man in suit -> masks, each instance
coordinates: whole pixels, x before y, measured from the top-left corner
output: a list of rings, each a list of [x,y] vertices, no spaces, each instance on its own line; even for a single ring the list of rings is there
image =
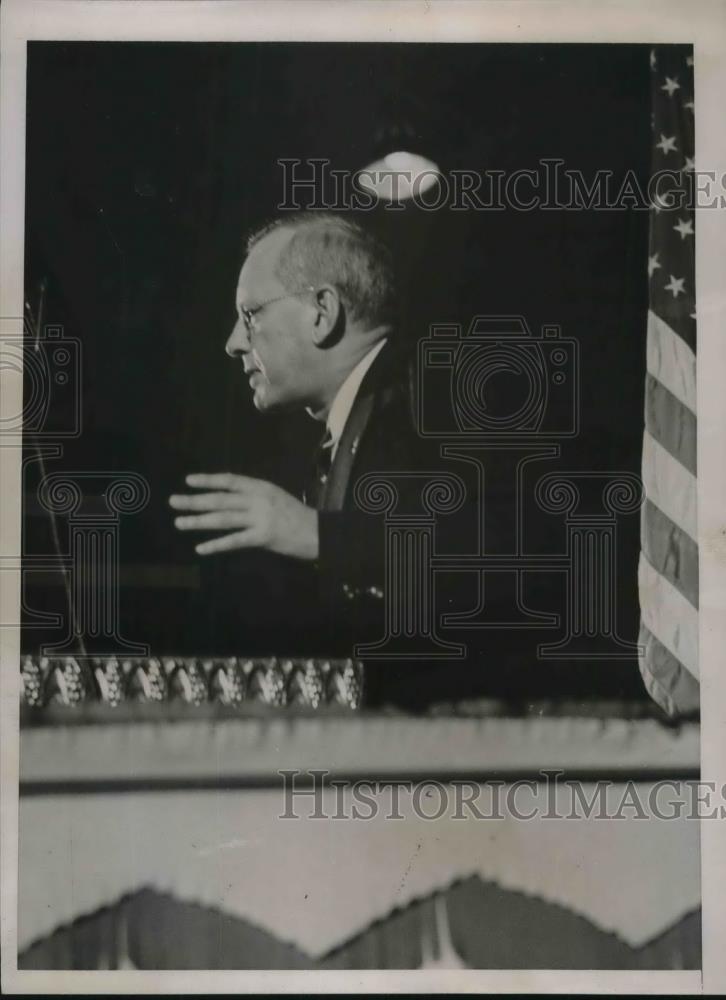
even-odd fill
[[[384,531],[381,517],[358,509],[354,498],[355,484],[364,473],[408,470],[421,466],[421,439],[416,430],[412,397],[413,375],[405,344],[399,342],[394,329],[395,297],[390,254],[368,231],[343,217],[327,214],[303,213],[280,219],[251,237],[237,287],[237,321],[227,342],[226,352],[242,364],[259,412],[305,410],[321,424],[322,436],[309,486],[303,501],[267,481],[226,473],[188,475],[187,484],[201,492],[170,497],[170,505],[181,514],[174,520],[179,531],[218,531],[222,534],[196,544],[196,551],[203,556],[239,549],[262,548],[313,566],[324,603],[346,627],[337,629],[337,642],[355,643],[381,628],[384,593]]]

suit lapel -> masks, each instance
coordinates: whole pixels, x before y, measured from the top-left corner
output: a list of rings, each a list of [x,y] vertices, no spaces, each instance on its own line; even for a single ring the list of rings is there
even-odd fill
[[[338,511],[342,509],[349,489],[353,468],[360,442],[368,427],[378,396],[385,381],[392,373],[391,359],[395,356],[391,338],[381,350],[366,375],[357,394],[344,428],[328,478],[321,504],[321,510]]]
[[[322,510],[337,511],[341,510],[349,485],[353,466],[361,438],[368,424],[375,402],[373,391],[363,394],[359,392],[345,426],[328,478],[322,501]]]

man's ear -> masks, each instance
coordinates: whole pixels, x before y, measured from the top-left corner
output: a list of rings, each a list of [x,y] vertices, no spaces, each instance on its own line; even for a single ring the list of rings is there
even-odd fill
[[[331,285],[320,285],[315,292],[315,306],[317,313],[313,328],[313,341],[317,347],[327,346],[337,337],[339,326],[343,319],[344,309],[337,289]]]

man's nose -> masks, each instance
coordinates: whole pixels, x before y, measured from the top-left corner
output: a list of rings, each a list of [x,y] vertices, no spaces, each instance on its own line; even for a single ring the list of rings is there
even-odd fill
[[[233,358],[237,358],[246,353],[250,350],[250,341],[246,326],[242,318],[239,316],[225,346],[225,350],[228,355]]]

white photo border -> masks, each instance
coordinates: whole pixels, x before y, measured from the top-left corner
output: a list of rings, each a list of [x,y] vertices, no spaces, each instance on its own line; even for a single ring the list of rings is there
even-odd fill
[[[21,316],[23,302],[26,45],[27,40],[338,41],[693,43],[695,56],[696,162],[700,168],[726,174],[726,139],[722,96],[726,91],[726,4],[721,0],[641,0],[635,3],[604,0],[503,0],[230,0],[5,0],[1,8],[0,135],[3,168],[0,183],[0,316]],[[19,629],[0,629],[0,668],[2,816],[2,987],[7,993],[266,992],[417,992],[717,993],[726,989],[726,839],[723,819],[702,824],[703,972],[514,971],[218,972],[18,972],[16,952],[17,888]],[[696,230],[696,263],[698,314],[698,463],[700,579],[700,654],[702,697],[702,780],[726,784],[726,677],[722,653],[726,646],[726,390],[726,294],[722,264],[726,259],[725,210],[699,209]],[[20,456],[17,449],[0,448],[0,552],[19,552],[21,500]],[[0,573],[0,620],[18,621],[20,571]],[[21,412],[21,386],[15,378],[0,390],[0,416]]]

